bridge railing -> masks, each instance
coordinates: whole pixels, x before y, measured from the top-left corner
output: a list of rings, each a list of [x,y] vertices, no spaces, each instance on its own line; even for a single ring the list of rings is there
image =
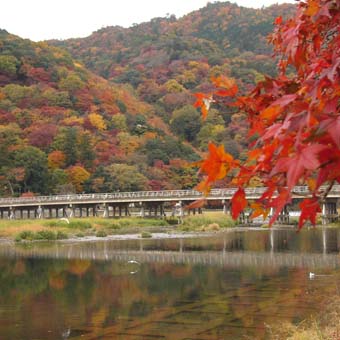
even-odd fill
[[[16,198],[12,197],[6,198],[0,198],[0,205],[23,204],[27,205],[32,204],[46,203],[79,202],[89,202],[93,201],[98,202],[108,202],[114,200],[136,201],[146,199],[168,198],[181,200],[181,198],[193,199],[197,199],[204,196],[202,192],[194,190],[166,190],[164,191],[150,191],[128,192],[99,193],[85,194],[78,194],[56,195],[46,196],[24,197],[20,197]],[[236,192],[237,188],[223,188],[221,189],[212,189],[207,198],[229,198]],[[262,187],[245,188],[246,196],[260,197],[268,188]],[[296,186],[292,192],[296,194],[306,195],[310,192],[307,186]],[[330,193],[331,194],[340,195],[340,185],[334,185]]]

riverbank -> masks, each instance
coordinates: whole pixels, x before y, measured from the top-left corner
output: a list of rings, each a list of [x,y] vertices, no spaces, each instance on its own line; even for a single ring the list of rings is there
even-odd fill
[[[269,336],[271,340],[284,340],[282,339],[291,340],[340,340],[340,297],[339,292],[330,299],[326,301],[324,309],[320,311],[319,315],[305,320],[297,325],[290,323],[279,324],[273,327],[268,327]]]
[[[197,233],[216,232],[226,228],[235,227],[236,223],[228,216],[220,212],[209,212],[202,215],[189,216],[180,221],[176,218],[158,219],[134,217],[117,219],[94,218],[75,218],[69,219],[65,218],[57,219],[27,220],[0,220],[0,238],[10,240],[20,241],[47,240],[76,239],[101,238],[113,236],[122,236],[127,238],[127,235],[138,235],[142,238],[147,238],[152,237],[157,233],[162,233],[164,237],[174,233],[181,233],[192,232]]]

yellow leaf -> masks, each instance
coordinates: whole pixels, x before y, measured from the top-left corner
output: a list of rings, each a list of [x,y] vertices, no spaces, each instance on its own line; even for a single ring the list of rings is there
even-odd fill
[[[320,7],[319,6],[317,2],[315,1],[309,1],[308,4],[308,6],[305,12],[305,15],[312,17],[313,16],[318,12]]]

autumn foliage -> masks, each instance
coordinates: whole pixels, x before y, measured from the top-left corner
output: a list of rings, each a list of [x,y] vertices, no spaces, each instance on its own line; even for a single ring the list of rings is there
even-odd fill
[[[232,79],[221,77],[213,79],[215,90],[210,93],[198,93],[196,106],[200,106],[205,116],[213,103],[225,103],[246,112],[249,124],[250,149],[246,161],[238,162],[223,148],[210,144],[208,158],[201,162],[201,171],[206,174],[205,188],[210,187],[215,180],[230,176],[229,183],[239,188],[232,200],[232,214],[235,219],[248,204],[243,191],[255,177],[261,179],[262,183],[267,189],[253,208],[253,215],[267,214],[269,208],[275,208],[269,224],[274,222],[286,204],[291,202],[295,185],[308,185],[312,197],[304,199],[300,205],[301,213],[299,224],[300,229],[307,220],[315,223],[317,214],[320,210],[320,205],[335,182],[340,183],[340,123],[339,106],[340,84],[340,2],[336,0],[310,0],[299,3],[296,17],[284,22],[280,16],[275,21],[275,29],[269,38],[279,59],[278,65],[279,75],[274,78],[267,77],[264,81],[259,82],[254,90],[246,96],[236,96],[237,88]]]

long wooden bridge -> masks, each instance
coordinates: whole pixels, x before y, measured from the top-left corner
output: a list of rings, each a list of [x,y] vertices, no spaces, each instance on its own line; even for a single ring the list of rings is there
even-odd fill
[[[142,217],[147,216],[164,216],[166,209],[176,215],[183,216],[185,207],[191,203],[199,199],[204,199],[209,203],[222,207],[223,211],[227,213],[230,200],[238,188],[225,188],[223,189],[212,189],[207,197],[201,192],[194,190],[138,191],[140,192],[125,192],[57,195],[29,197],[16,197],[0,198],[0,218],[41,218],[64,217],[103,216],[103,217],[128,216],[132,214],[137,214]],[[337,209],[340,196],[340,185],[335,185],[329,193],[326,204],[324,206],[323,215],[331,215],[337,218]],[[261,187],[245,188],[247,200],[258,199],[264,192],[267,188]],[[296,186],[293,191],[293,199],[297,200],[307,196],[310,194],[307,186]],[[187,211],[196,213],[196,209],[192,209]]]

